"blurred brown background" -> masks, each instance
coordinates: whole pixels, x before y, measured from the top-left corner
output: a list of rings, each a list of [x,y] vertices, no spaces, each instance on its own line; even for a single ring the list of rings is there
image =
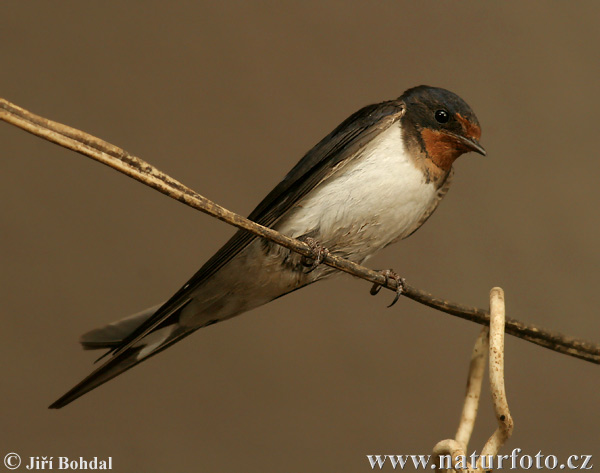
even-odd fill
[[[368,262],[374,268],[393,267],[416,286],[463,303],[486,306],[489,288],[498,284],[506,290],[509,316],[600,342],[598,307],[600,219],[598,212],[599,8],[597,2],[227,2],[182,2],[167,8],[164,2],[14,2],[2,2],[0,95],[29,110],[95,134],[142,157],[227,208],[246,215],[306,151],[351,113],[367,104],[399,96],[406,88],[423,83],[447,88],[461,95],[479,115],[488,156],[466,155],[457,162],[454,186],[436,214],[418,233]],[[0,375],[2,379],[0,458],[12,450],[25,456],[113,456],[114,471],[308,472],[370,472],[366,454],[428,454],[435,443],[454,434],[460,412],[470,351],[479,327],[404,300],[388,310],[391,292],[370,297],[368,283],[345,276],[299,291],[234,320],[207,328],[58,412],[45,407],[91,371],[96,354],[81,351],[76,340],[82,332],[165,300],[234,232],[231,227],[203,215],[90,160],[4,124],[0,125],[2,333]],[[600,367],[507,337],[507,391],[517,429],[503,453],[518,447],[526,454],[593,455],[600,466]],[[471,448],[479,450],[495,426],[487,388]]]

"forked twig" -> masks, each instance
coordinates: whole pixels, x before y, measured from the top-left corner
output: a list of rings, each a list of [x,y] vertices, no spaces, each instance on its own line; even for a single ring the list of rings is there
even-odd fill
[[[311,248],[306,244],[244,218],[218,205],[182,184],[141,159],[105,141],[81,131],[36,115],[0,98],[0,119],[33,134],[89,157],[113,168],[187,205],[239,228],[276,243],[309,258],[313,255]],[[513,319],[507,319],[505,329],[507,333],[558,352],[600,364],[600,346],[594,343],[574,338]],[[484,325],[489,325],[489,311],[437,298],[426,292],[404,283],[403,295],[416,301],[441,311]],[[342,258],[328,254],[323,260],[324,264],[379,285],[396,292],[398,282],[377,272]]]
[[[448,471],[458,471],[464,473],[479,473],[492,470],[493,461],[500,449],[511,435],[514,425],[507,403],[504,380],[504,329],[505,313],[504,294],[501,288],[496,287],[490,291],[490,301],[491,323],[490,329],[484,328],[476,340],[471,360],[467,386],[467,392],[459,425],[455,439],[449,439],[438,442],[433,450],[437,472]],[[485,359],[489,352],[489,377],[493,404],[498,424],[498,428],[485,444],[478,459],[473,462],[468,462],[466,452],[477,414],[482,381],[485,368]]]
[[[495,432],[489,439],[482,450],[482,457],[489,455],[496,455],[500,449],[511,435],[514,427],[514,423],[509,410],[505,389],[504,374],[504,330],[505,312],[504,293],[501,288],[493,288],[490,295],[490,310],[492,315],[490,328],[489,371],[490,385],[494,408],[498,424],[498,428]]]

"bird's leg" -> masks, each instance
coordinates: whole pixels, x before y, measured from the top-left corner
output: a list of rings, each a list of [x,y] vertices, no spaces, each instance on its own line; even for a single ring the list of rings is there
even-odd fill
[[[309,269],[307,272],[309,273],[322,263],[325,257],[329,254],[329,250],[321,245],[319,241],[309,236],[304,236],[297,238],[309,246],[312,252],[311,257],[302,256],[301,260],[301,264]]]
[[[394,299],[388,308],[393,306],[398,300],[400,296],[404,292],[405,284],[405,279],[399,276],[395,271],[391,269],[379,271],[386,279],[386,283],[391,279],[395,280],[397,284],[396,294]],[[380,284],[374,283],[370,291],[370,295],[374,295],[378,294],[382,286]]]

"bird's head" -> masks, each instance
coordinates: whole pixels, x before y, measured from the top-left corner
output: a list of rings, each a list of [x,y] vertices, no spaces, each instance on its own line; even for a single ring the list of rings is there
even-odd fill
[[[409,147],[415,147],[433,161],[436,166],[445,171],[449,170],[454,162],[461,154],[472,151],[485,155],[485,151],[479,142],[481,130],[477,117],[467,103],[455,94],[445,89],[426,86],[419,86],[407,90],[399,99],[405,105],[405,112],[401,119],[405,140]]]

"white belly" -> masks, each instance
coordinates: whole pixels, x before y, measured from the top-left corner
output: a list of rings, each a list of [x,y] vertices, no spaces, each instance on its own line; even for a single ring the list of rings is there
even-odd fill
[[[432,182],[427,183],[422,171],[416,168],[402,144],[400,124],[396,123],[375,138],[364,150],[362,156],[347,164],[342,170],[320,185],[306,197],[283,219],[276,225],[276,229],[290,236],[297,237],[312,232],[316,232],[315,238],[332,251],[358,261],[362,261],[394,240],[407,236],[436,199],[436,189]]]

